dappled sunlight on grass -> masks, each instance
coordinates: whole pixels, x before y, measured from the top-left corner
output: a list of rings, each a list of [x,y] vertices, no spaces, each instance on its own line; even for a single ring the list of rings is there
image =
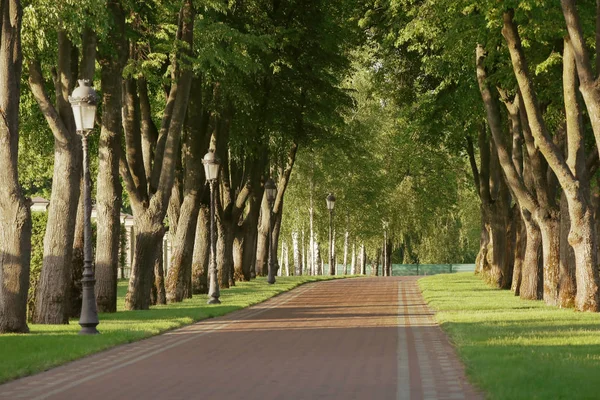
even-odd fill
[[[600,372],[600,313],[580,313],[570,309],[561,309],[547,306],[541,301],[526,301],[514,296],[511,291],[492,289],[470,272],[451,275],[438,275],[419,280],[419,285],[427,302],[437,311],[436,319],[449,334],[466,366],[469,377],[493,399],[553,399],[598,398],[600,384],[597,379]]]
[[[250,282],[240,282],[234,287],[221,291],[221,305],[206,305],[207,295],[198,295],[181,303],[153,306],[150,310],[140,311],[124,311],[124,299],[127,289],[127,281],[118,282],[118,313],[100,313],[98,329],[102,334],[93,336],[78,336],[80,328],[77,320],[71,320],[69,325],[49,325],[29,324],[31,334],[14,334],[0,335],[0,382],[41,371],[49,368],[120,344],[132,342],[198,321],[223,315],[261,302],[278,294],[289,290],[303,283],[321,280],[331,279],[331,277],[319,277],[303,276],[299,277],[278,277],[276,285],[268,285],[265,278],[258,278]]]

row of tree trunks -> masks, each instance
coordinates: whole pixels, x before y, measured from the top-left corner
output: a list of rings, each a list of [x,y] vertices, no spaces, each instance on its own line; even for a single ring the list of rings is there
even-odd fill
[[[586,159],[583,142],[582,115],[577,87],[580,87],[593,124],[598,124],[593,112],[600,111],[600,95],[594,85],[586,49],[583,43],[577,12],[573,1],[561,0],[570,35],[565,38],[563,58],[563,81],[566,122],[551,136],[547,130],[528,69],[512,9],[505,12],[502,33],[507,43],[518,87],[514,100],[510,100],[508,94],[500,89],[500,95],[489,87],[488,79],[483,62],[485,53],[480,45],[477,50],[477,77],[492,138],[489,147],[485,141],[485,128],[480,131],[479,138],[481,172],[477,169],[472,142],[467,143],[475,183],[481,197],[482,230],[481,247],[475,270],[498,287],[509,288],[525,299],[543,299],[547,304],[565,307],[573,306],[582,311],[598,311],[598,305],[597,232],[589,178],[596,163],[597,152]],[[507,147],[503,116],[498,106],[499,96],[505,104],[513,146]],[[495,160],[501,167],[503,177],[494,180],[491,164]],[[600,123],[595,131],[597,142],[600,137]],[[511,211],[511,199],[517,202]],[[559,189],[561,201],[557,202]]]
[[[507,41],[513,67],[529,122],[529,127],[537,145],[556,177],[566,195],[569,210],[571,226],[569,242],[575,252],[577,291],[575,302],[576,308],[581,311],[600,311],[600,302],[598,290],[597,242],[590,198],[591,193],[586,166],[577,96],[577,72],[580,68],[577,58],[578,49],[571,42],[576,42],[573,26],[569,22],[569,13],[568,2],[562,0],[570,36],[565,38],[563,58],[563,84],[565,95],[565,103],[567,131],[568,161],[564,157],[558,146],[552,141],[546,127],[527,66],[517,27],[513,19],[514,13],[511,9],[504,13],[503,35]],[[559,218],[556,206],[550,213],[536,214],[543,239],[544,265],[544,299],[548,304],[559,305],[559,273],[560,257],[559,234]],[[581,90],[585,98],[585,77],[580,72]],[[591,107],[590,117],[593,125],[597,124]],[[600,136],[596,135],[597,141]]]

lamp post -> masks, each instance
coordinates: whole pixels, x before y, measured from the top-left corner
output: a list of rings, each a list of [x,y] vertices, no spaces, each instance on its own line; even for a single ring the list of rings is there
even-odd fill
[[[269,246],[268,261],[268,278],[267,282],[270,284],[274,284],[276,271],[274,247],[273,238],[274,217],[273,210],[274,204],[277,192],[277,188],[273,180],[274,179],[269,178],[265,184],[265,191],[270,211],[268,239]]]
[[[333,194],[330,192],[326,199],[327,207],[329,211],[329,266],[330,272],[329,270],[330,275],[335,275],[336,271],[333,250],[333,222],[332,217],[336,200]]]
[[[209,278],[209,291],[207,304],[220,304],[220,293],[217,274],[216,249],[215,208],[216,210],[215,197],[216,185],[218,177],[220,163],[219,159],[211,149],[204,157],[202,161],[205,171],[205,176],[210,188],[210,243]]]
[[[99,323],[95,295],[95,274],[92,265],[92,255],[91,208],[91,188],[88,151],[88,136],[94,127],[97,99],[96,91],[91,87],[89,80],[79,80],[77,85],[69,99],[73,112],[77,133],[81,138],[83,157],[83,181],[84,189],[83,193],[84,213],[84,267],[82,277],[82,305],[79,323],[81,327],[79,334],[98,334],[96,327]]]

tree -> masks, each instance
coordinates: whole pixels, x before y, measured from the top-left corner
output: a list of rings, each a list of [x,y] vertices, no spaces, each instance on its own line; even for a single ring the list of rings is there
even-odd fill
[[[0,194],[0,333],[14,332],[24,333],[29,331],[26,321],[26,307],[29,284],[29,277],[31,242],[31,217],[28,203],[24,197],[19,184],[17,165],[18,153],[19,123],[20,79],[23,61],[21,43],[22,9],[20,0],[1,0],[0,5],[0,72],[0,138],[0,177],[3,187]]]
[[[101,70],[102,116],[99,149],[99,160],[96,201],[97,223],[97,235],[95,269],[96,283],[96,301],[99,312],[116,312],[117,292],[117,273],[121,227],[120,214],[122,191],[121,183],[119,179],[119,161],[121,154],[122,122],[121,112],[122,102],[122,75],[127,59],[127,46],[125,34],[125,11],[120,0],[112,0],[107,3],[112,27],[106,37],[100,39],[98,60]]]
[[[144,78],[137,83],[132,76],[127,79],[125,86],[125,104],[124,119],[126,151],[120,158],[120,173],[130,198],[135,220],[135,251],[128,291],[126,298],[126,309],[149,309],[151,295],[153,268],[156,257],[156,248],[160,247],[164,229],[163,221],[166,214],[174,179],[181,132],[187,108],[192,76],[192,72],[186,65],[184,54],[189,55],[193,42],[193,27],[195,19],[195,10],[191,0],[186,0],[181,4],[178,37],[184,45],[176,54],[171,85],[160,129],[156,129],[146,106],[148,102]],[[154,160],[144,159],[143,148],[150,147],[147,143],[153,137],[157,137]],[[153,168],[149,172],[145,167],[151,164]],[[129,48],[135,50],[135,45]],[[158,135],[153,134],[158,130]]]

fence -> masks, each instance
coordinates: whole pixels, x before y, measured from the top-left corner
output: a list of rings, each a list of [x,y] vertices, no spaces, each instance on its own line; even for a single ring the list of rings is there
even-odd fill
[[[392,276],[430,275],[445,273],[451,273],[473,271],[475,270],[475,264],[392,264]],[[337,274],[344,274],[344,269],[343,265],[337,265]],[[371,265],[368,263],[366,270],[367,275],[373,275]],[[381,275],[381,265],[378,266],[379,275]],[[327,264],[325,264],[326,269],[324,270],[328,271]],[[348,266],[348,273],[350,272],[350,268]]]

